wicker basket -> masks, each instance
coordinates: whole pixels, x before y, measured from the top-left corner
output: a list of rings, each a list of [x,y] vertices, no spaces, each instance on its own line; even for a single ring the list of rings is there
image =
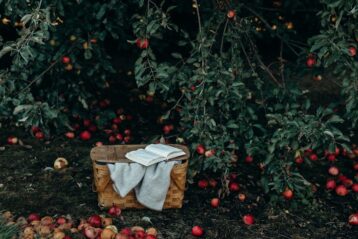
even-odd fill
[[[98,205],[102,208],[106,208],[110,207],[114,204],[123,209],[126,208],[145,208],[137,201],[133,190],[124,197],[120,197],[114,190],[112,184],[107,163],[130,163],[132,162],[125,158],[125,154],[130,151],[145,147],[147,145],[116,145],[114,146],[104,146],[96,147],[91,150],[91,157],[93,166],[94,180],[94,189],[98,194]],[[171,181],[163,208],[181,208],[184,196],[184,194],[189,155],[189,151],[187,147],[180,145],[171,145],[182,149],[187,154],[175,160],[182,160],[182,164],[176,164],[171,171]]]

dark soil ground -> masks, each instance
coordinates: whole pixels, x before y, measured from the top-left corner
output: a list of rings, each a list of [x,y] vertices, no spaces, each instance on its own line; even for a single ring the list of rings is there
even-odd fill
[[[206,233],[204,238],[343,238],[357,238],[358,228],[349,226],[347,220],[353,202],[341,203],[327,200],[319,201],[310,206],[300,207],[294,210],[274,207],[266,202],[260,197],[248,195],[248,201],[243,203],[234,198],[224,199],[218,209],[210,208],[210,199],[215,195],[214,191],[197,189],[196,185],[191,185],[186,192],[183,209],[155,212],[148,210],[123,210],[124,221],[117,221],[116,225],[120,228],[126,226],[140,225],[146,227],[150,224],[158,229],[162,238],[192,238],[190,231],[193,225],[201,225]],[[92,179],[91,162],[89,156],[91,145],[76,141],[70,141],[60,138],[48,144],[36,142],[32,139],[28,141],[24,140],[24,145],[31,145],[31,147],[18,146],[5,146],[0,153],[0,210],[9,210],[18,215],[27,215],[31,212],[37,212],[43,215],[53,215],[70,214],[76,218],[87,217],[93,213],[103,213],[97,205],[96,193],[92,192],[91,185]],[[52,167],[55,159],[60,156],[67,158],[70,163],[70,167],[61,172],[46,170],[46,167]],[[251,213],[255,215],[256,223],[252,226],[245,226],[241,218],[244,213]],[[259,191],[254,193],[259,196]]]

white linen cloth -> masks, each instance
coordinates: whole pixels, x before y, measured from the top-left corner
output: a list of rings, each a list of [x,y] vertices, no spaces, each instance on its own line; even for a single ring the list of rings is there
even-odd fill
[[[173,167],[178,161],[163,161],[159,163],[151,165],[147,167],[137,163],[123,163],[107,164],[110,172],[110,176],[113,182],[113,188],[121,197],[125,197],[130,191],[134,189],[138,202],[150,209],[158,211],[162,210],[169,186],[170,186],[170,174]]]

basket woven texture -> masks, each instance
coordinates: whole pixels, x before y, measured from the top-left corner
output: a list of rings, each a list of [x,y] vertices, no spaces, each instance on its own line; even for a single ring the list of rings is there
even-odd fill
[[[125,154],[130,151],[145,147],[147,145],[115,145],[113,146],[106,146],[94,147],[91,151],[91,157],[93,166],[94,180],[94,189],[98,194],[98,205],[102,208],[107,208],[112,206],[113,204],[118,206],[123,209],[128,208],[145,208],[137,200],[133,190],[124,197],[121,197],[114,191],[107,163],[132,163],[127,159],[125,158]],[[170,184],[163,208],[181,208],[184,196],[187,169],[188,167],[189,151],[187,147],[180,145],[171,145],[182,149],[187,154],[175,159],[182,160],[182,164],[176,164],[171,171],[171,180]]]

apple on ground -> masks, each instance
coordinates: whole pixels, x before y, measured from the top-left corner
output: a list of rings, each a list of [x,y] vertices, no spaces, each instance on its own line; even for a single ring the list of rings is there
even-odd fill
[[[198,185],[200,189],[201,188],[204,189],[208,187],[208,181],[204,179],[202,179],[198,181]]]
[[[86,130],[80,133],[80,138],[85,141],[89,140],[91,137],[91,133],[88,131]]]
[[[338,185],[340,186],[337,186],[335,190],[337,195],[341,196],[345,196],[349,193],[348,192],[347,188],[343,185]]]
[[[204,230],[199,226],[194,226],[192,229],[192,235],[197,237],[201,237],[204,233]]]
[[[354,225],[358,225],[358,213],[355,213],[350,215],[348,220],[349,224]]]
[[[331,179],[329,179],[328,181],[327,179],[326,186],[327,191],[328,190],[332,190],[336,188],[336,184],[335,180]]]
[[[254,224],[254,216],[250,214],[247,214],[243,216],[243,221],[246,225],[250,225]]]
[[[231,182],[229,185],[229,190],[233,192],[235,192],[239,191],[240,187],[238,183],[234,182]]]
[[[217,208],[218,207],[220,203],[220,199],[218,198],[213,198],[212,200],[211,198],[211,203],[210,203],[213,208]]]

